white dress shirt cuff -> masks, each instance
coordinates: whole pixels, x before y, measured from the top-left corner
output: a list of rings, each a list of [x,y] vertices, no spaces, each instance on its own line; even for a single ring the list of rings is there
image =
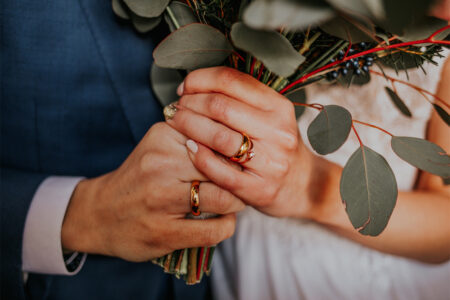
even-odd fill
[[[61,240],[61,231],[64,218],[71,196],[76,186],[83,177],[77,177],[53,176],[46,179],[41,183],[32,200],[27,216],[24,231],[22,253],[22,271],[27,272],[63,275],[74,275],[79,272],[86,258],[86,254],[79,254],[83,255],[78,266],[70,272],[66,266],[69,262],[65,262],[63,254]]]

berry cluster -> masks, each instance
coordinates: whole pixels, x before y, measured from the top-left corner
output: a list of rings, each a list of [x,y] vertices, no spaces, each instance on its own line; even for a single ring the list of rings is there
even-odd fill
[[[351,69],[354,75],[361,75],[369,72],[369,68],[373,63],[375,57],[369,54],[365,56],[354,58],[343,63],[339,64],[339,69],[327,73],[327,79],[331,81],[337,79],[339,75],[346,76]],[[362,42],[357,46],[357,50],[354,49],[353,48],[349,50],[348,55],[349,56],[353,55],[358,50],[365,50],[367,47],[366,43]],[[345,53],[342,49],[341,51],[339,51],[337,56],[337,60],[343,60]],[[336,61],[335,59],[331,59],[330,62]]]

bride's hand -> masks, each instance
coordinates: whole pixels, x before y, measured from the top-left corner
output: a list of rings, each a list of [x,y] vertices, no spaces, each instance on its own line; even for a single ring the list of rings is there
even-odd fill
[[[179,88],[178,93],[181,97],[176,105],[177,111],[167,122],[177,130],[194,141],[187,143],[195,167],[218,185],[230,191],[245,202],[270,215],[300,217],[305,216],[308,209],[307,197],[311,166],[313,157],[300,140],[299,134],[292,103],[270,88],[250,76],[230,68],[217,67],[192,71]],[[243,171],[237,170],[217,157],[212,150],[216,151],[227,157],[234,156],[242,144],[243,138],[241,132],[245,132],[251,139],[253,143],[254,158],[242,165]]]

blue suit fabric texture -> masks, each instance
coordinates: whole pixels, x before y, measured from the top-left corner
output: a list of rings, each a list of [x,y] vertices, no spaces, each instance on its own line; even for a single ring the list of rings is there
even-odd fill
[[[45,178],[52,175],[94,177],[116,169],[127,157],[153,124],[163,120],[161,105],[156,101],[149,84],[149,72],[152,61],[152,51],[159,34],[139,35],[130,25],[120,21],[112,12],[110,0],[38,1],[27,0],[12,1],[1,1],[1,91],[0,95],[1,117],[1,153],[1,212],[1,299],[59,299],[63,300],[100,299],[209,299],[211,294],[207,278],[200,285],[188,286],[149,262],[133,263],[110,257],[90,255],[80,273],[74,276],[30,274],[25,285],[21,269],[22,261],[21,253],[24,224],[29,206],[36,189]]]

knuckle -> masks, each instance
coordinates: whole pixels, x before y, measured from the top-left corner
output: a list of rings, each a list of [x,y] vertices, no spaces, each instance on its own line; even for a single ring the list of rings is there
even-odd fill
[[[298,135],[291,132],[289,132],[284,135],[283,140],[284,140],[283,144],[286,150],[292,151],[298,148],[299,142]]]
[[[271,184],[267,184],[262,188],[261,189],[261,194],[259,204],[260,206],[264,207],[272,205],[275,199],[275,197],[277,193],[277,189],[275,185]]]
[[[228,146],[233,144],[232,141],[232,137],[230,133],[224,130],[218,130],[213,136],[213,141],[212,139],[213,145],[213,147],[217,150],[222,149],[226,149]]]
[[[210,101],[208,103],[210,113],[214,116],[220,116],[225,118],[228,116],[229,112],[229,105],[222,95],[218,94],[214,94],[210,97]]]
[[[230,194],[224,190],[222,189],[217,189],[217,190],[214,196],[216,201],[216,207],[218,212],[227,212],[231,207]]]
[[[219,234],[222,229],[220,228],[216,228],[214,229],[208,229],[204,231],[201,239],[201,243],[207,246],[211,246],[220,242]]]
[[[223,228],[224,228],[224,230],[223,235],[224,233],[223,240],[230,238],[231,237],[232,237],[235,231],[236,225],[236,218],[234,215],[233,218],[232,218],[227,222]]]
[[[288,174],[290,169],[290,165],[288,161],[286,160],[281,160],[283,161],[279,161],[276,166],[276,172],[275,172],[278,176],[276,177],[284,177]]]
[[[155,163],[157,163],[157,160],[155,160],[155,155],[151,153],[145,153],[140,159],[139,165],[140,169],[141,172],[146,173],[150,172],[152,169]]]

